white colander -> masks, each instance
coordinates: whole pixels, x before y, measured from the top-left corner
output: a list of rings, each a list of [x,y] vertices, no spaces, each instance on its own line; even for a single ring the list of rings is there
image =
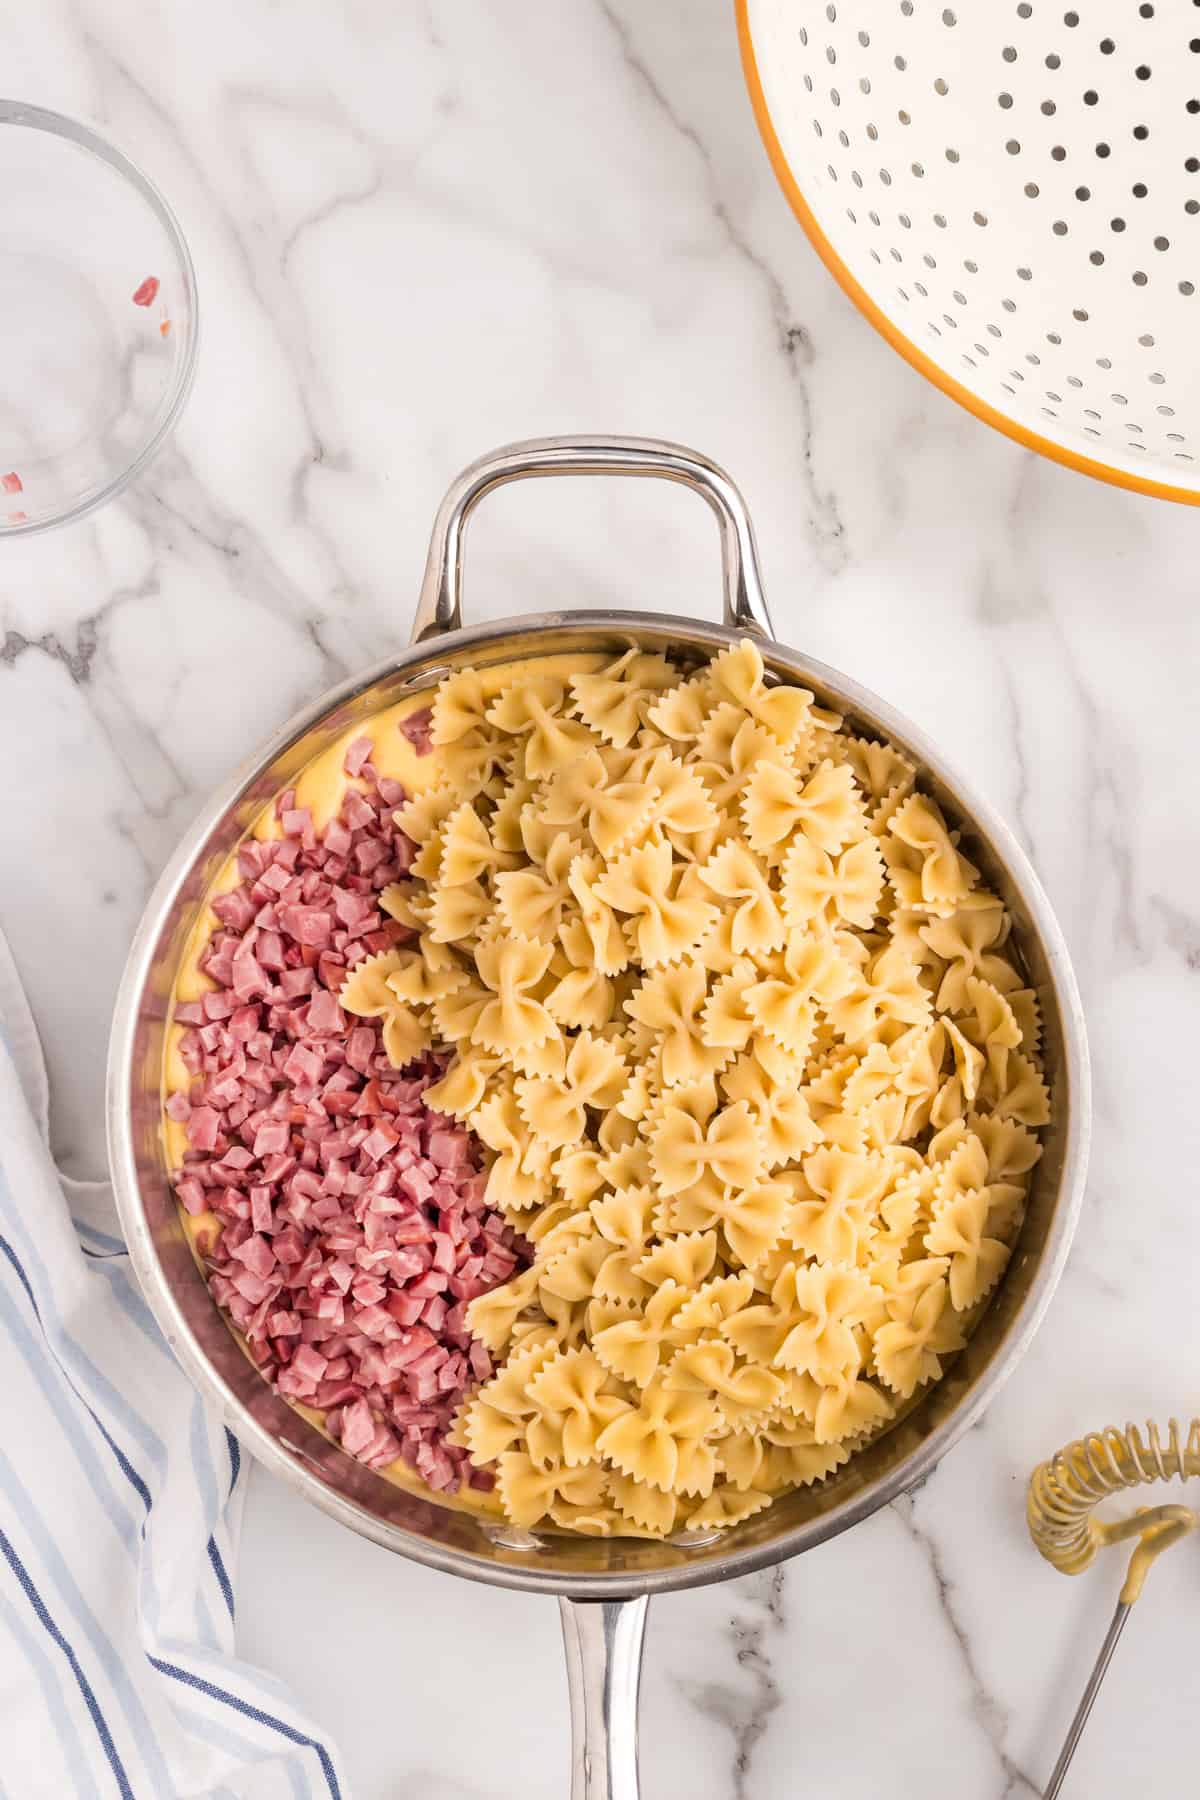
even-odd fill
[[[744,64],[759,124],[781,183],[822,257],[865,314],[916,367],[981,418],[1047,455],[1106,479],[1174,499],[1200,499],[1200,0],[955,0],[737,0]]]

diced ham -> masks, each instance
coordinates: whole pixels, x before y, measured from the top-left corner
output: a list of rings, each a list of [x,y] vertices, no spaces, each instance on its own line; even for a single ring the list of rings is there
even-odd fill
[[[400,722],[400,730],[413,746],[419,755],[429,754],[433,748],[431,733],[432,707],[426,706],[410,715]]]
[[[188,1142],[193,1150],[202,1151],[212,1151],[215,1147],[220,1127],[220,1119],[218,1113],[208,1105],[192,1108],[187,1123]]]
[[[290,904],[280,908],[280,922],[284,933],[301,943],[319,949],[326,948],[330,943],[333,927],[329,912],[321,907],[309,904]]]
[[[374,744],[370,737],[361,734],[353,740],[346,750],[343,762],[344,773],[352,779],[357,778],[365,765],[369,762],[374,750]]]
[[[486,1204],[483,1153],[469,1130],[426,1107],[423,1092],[445,1072],[445,1058],[429,1054],[401,1075],[383,1053],[379,1022],[346,1016],[337,999],[349,967],[415,935],[379,911],[378,891],[408,869],[415,849],[391,817],[405,790],[376,772],[371,741],[363,736],[347,752],[348,787],[339,815],[318,834],[309,811],[285,790],[274,807],[282,837],[245,840],[236,857],[239,882],[211,903],[218,923],[200,962],[210,986],[201,999],[176,1005],[180,1055],[193,1084],[167,1100],[166,1116],[185,1127],[188,1147],[174,1185],[183,1210],[216,1217],[196,1235],[214,1297],[238,1327],[261,1373],[287,1397],[326,1410],[328,1428],[348,1453],[377,1468],[401,1456],[440,1492],[466,1484],[486,1491],[492,1478],[445,1438],[463,1396],[492,1373],[491,1357],[466,1326],[466,1302],[526,1266],[529,1249]],[[428,749],[429,712],[423,708],[404,728],[418,750]]]

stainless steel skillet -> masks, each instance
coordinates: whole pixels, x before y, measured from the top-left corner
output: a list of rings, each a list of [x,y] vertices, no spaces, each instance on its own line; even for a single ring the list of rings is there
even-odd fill
[[[574,1731],[573,1800],[637,1800],[637,1691],[646,1605],[651,1594],[732,1578],[797,1554],[854,1525],[924,1478],[985,1408],[1029,1344],[1062,1271],[1083,1194],[1090,1124],[1088,1056],[1079,997],[1060,929],[1022,850],[1000,818],[957,777],[916,727],[839,672],[775,642],[761,584],[751,523],[740,493],[723,471],[697,453],[656,440],[555,438],[512,445],[478,461],[454,482],[437,515],[410,648],[325,694],[293,719],[210,802],[168,864],[139,923],[118,998],[110,1045],[107,1108],[113,1182],[132,1259],[155,1316],[186,1370],[243,1442],[269,1469],[334,1518],[393,1551],[467,1579],[560,1596]],[[748,632],[758,636],[769,671],[811,688],[869,735],[885,735],[918,760],[925,784],[964,831],[969,854],[1009,906],[1042,1007],[1053,1117],[1018,1245],[1001,1288],[966,1350],[912,1412],[821,1486],[792,1494],[727,1532],[682,1537],[666,1543],[531,1533],[478,1519],[397,1487],[349,1458],[273,1393],[239,1350],[211,1299],[183,1236],[165,1165],[159,1117],[163,1039],[174,972],[212,876],[262,806],[349,726],[406,695],[434,685],[447,670],[541,654],[620,650],[632,642],[688,660],[706,657]],[[482,496],[502,483],[537,474],[663,476],[703,495],[719,522],[724,578],[724,622],[718,625],[648,613],[562,612],[469,627],[460,618],[466,520]]]

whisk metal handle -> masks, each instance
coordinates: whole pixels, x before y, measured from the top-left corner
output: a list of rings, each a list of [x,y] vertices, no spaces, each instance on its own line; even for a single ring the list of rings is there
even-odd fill
[[[435,520],[412,637],[414,643],[456,630],[463,624],[461,603],[465,529],[478,502],[493,489],[522,478],[555,475],[618,475],[662,478],[685,486],[700,494],[717,517],[721,541],[725,624],[772,639],[774,634],[763,591],[753,527],[742,495],[726,472],[701,453],[665,440],[597,436],[537,438],[504,446],[473,463],[458,476],[444,497]]]
[[[1132,1608],[1132,1602],[1119,1601],[1073,1719],[1064,1744],[1044,1792],[1043,1800],[1057,1800],[1102,1682]]]
[[[1044,1794],[1044,1800],[1056,1800],[1131,1610],[1157,1557],[1174,1543],[1200,1526],[1200,1515],[1185,1506],[1171,1504],[1139,1509],[1119,1520],[1102,1522],[1092,1515],[1099,1502],[1118,1492],[1159,1481],[1200,1476],[1200,1419],[1192,1420],[1185,1436],[1176,1419],[1170,1419],[1165,1438],[1154,1421],[1143,1429],[1129,1424],[1123,1432],[1112,1426],[1074,1442],[1035,1469],[1029,1484],[1026,1512],[1030,1534],[1040,1553],[1064,1574],[1079,1574],[1089,1567],[1101,1546],[1136,1539],[1117,1606]]]

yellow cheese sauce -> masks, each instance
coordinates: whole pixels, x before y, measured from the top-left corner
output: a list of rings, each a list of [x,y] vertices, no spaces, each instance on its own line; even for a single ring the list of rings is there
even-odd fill
[[[372,741],[371,761],[380,776],[399,781],[410,795],[437,784],[442,765],[437,750],[420,755],[399,728],[401,721],[430,705],[434,689],[426,689],[357,722],[305,767],[294,783],[296,808],[309,810],[318,834],[336,816],[351,782],[343,768],[348,745],[364,736]],[[240,885],[236,846],[212,881],[187,942],[172,990],[171,1013],[176,1004],[196,1000],[216,985],[199,967],[205,950],[220,922],[211,905],[212,899]],[[602,667],[605,659],[599,654],[530,658],[480,671],[486,694],[494,696],[527,671],[565,676]],[[458,1496],[433,1491],[399,1458],[378,1472],[405,1490],[448,1507],[491,1518],[504,1516],[495,1495],[471,1489]],[[170,1019],[165,1035],[162,1088],[164,1101],[174,1093],[189,1093],[191,1077],[178,1049],[185,1030]],[[162,1125],[167,1168],[181,1168],[187,1145],[186,1127],[163,1114]],[[198,1263],[203,1262],[197,1245],[201,1232],[215,1236],[221,1223],[212,1211],[193,1216],[180,1207],[178,1213]],[[241,839],[271,840],[282,835],[273,799],[266,803]],[[325,1415],[290,1398],[287,1403],[322,1431]],[[249,1356],[243,1336],[226,1320],[234,1337]]]

